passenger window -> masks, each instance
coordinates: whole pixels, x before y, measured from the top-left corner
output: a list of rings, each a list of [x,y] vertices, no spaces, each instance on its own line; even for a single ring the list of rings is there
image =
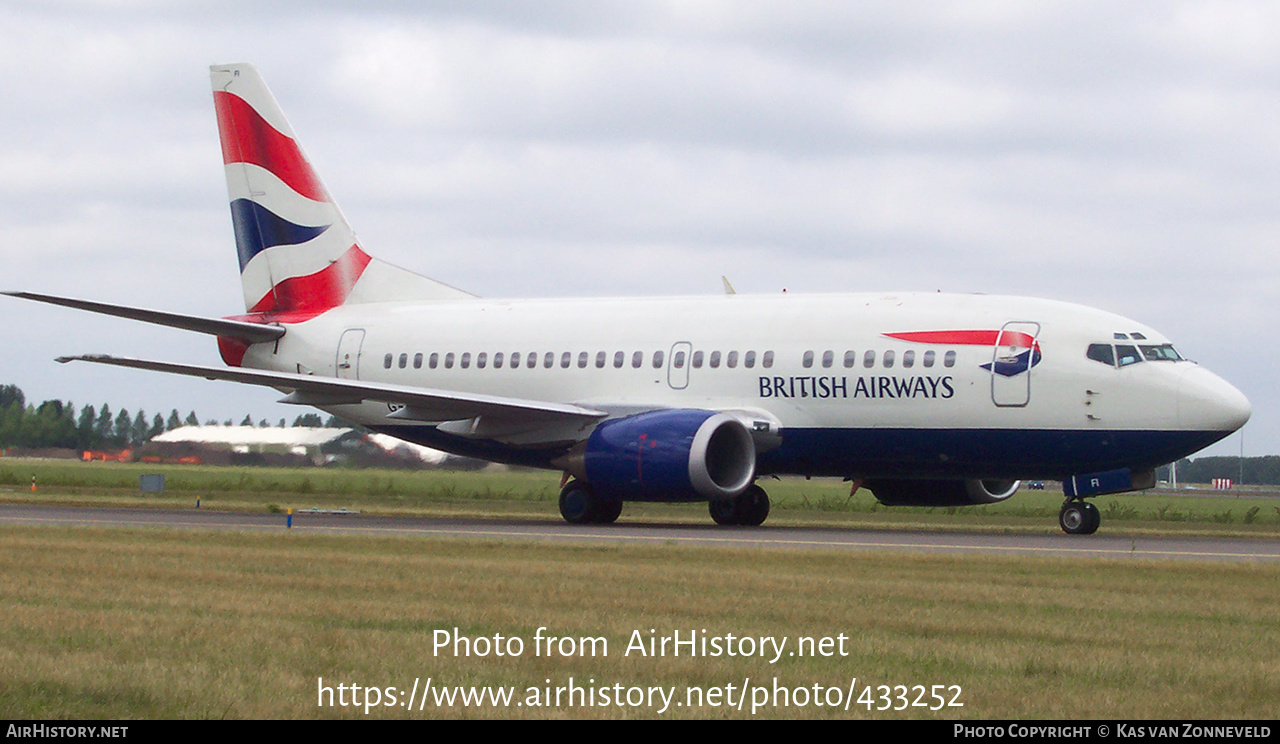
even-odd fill
[[[843,363],[845,368],[851,368],[856,365],[857,357],[857,351],[849,350],[844,353]]]
[[[922,363],[925,368],[933,368],[935,361],[935,351],[931,350],[926,350],[924,354],[923,353]]]
[[[455,355],[452,351],[448,353],[446,353],[444,361],[444,366],[446,369],[450,369],[454,366]]]
[[[756,359],[756,351],[747,351],[744,356],[744,366],[749,369],[754,368]]]
[[[654,352],[653,357],[653,367],[659,369],[663,366],[664,358],[664,352],[660,350]]]
[[[673,366],[677,369],[683,369],[685,362],[685,351],[677,351],[673,357]]]
[[[914,366],[915,356],[915,350],[908,350],[904,352],[902,360],[902,366],[905,368],[911,368]]]
[[[946,368],[954,367],[956,360],[956,353],[954,350],[950,350],[945,353],[943,363]]]
[[[531,352],[527,354],[526,363],[526,367],[533,369],[537,367],[537,360],[538,356],[536,352]]]
[[[589,359],[589,353],[584,351],[579,353],[578,358],[577,366],[581,369],[585,369],[588,365]]]
[[[430,369],[437,369],[439,362],[439,353],[432,352],[429,357],[428,365]]]
[[[1109,344],[1090,344],[1087,350],[1087,358],[1113,367],[1115,366],[1115,360],[1113,347]]]
[[[886,368],[891,368],[894,366],[896,357],[895,351],[889,350],[884,353],[882,359],[883,366]]]
[[[605,366],[607,356],[605,351],[599,351],[596,356],[595,365],[598,368],[604,368]]]
[[[504,358],[504,354],[501,352],[495,352],[493,360],[493,365],[495,369],[499,369],[503,367]]]
[[[391,353],[387,353],[384,358],[384,368],[391,369],[393,363],[394,355]]]
[[[869,350],[865,352],[863,359],[863,366],[866,368],[872,368],[875,364],[876,354],[874,350]]]
[[[825,368],[829,368],[833,365],[834,357],[834,351],[828,350],[823,352],[822,365]]]
[[[615,368],[622,368],[625,360],[625,352],[621,351],[618,351],[614,353],[613,366]]]
[[[701,368],[703,363],[704,353],[700,350],[692,352],[691,364],[693,368]]]
[[[721,358],[721,351],[714,351],[710,353],[709,360],[709,366],[712,368],[718,368],[720,364]]]
[[[408,363],[408,357],[407,353],[400,353],[398,361],[398,368],[402,369],[406,368]]]
[[[553,367],[555,360],[555,356],[554,352],[546,352],[544,358],[544,368],[549,369]]]
[[[638,369],[642,367],[643,361],[643,352],[639,351],[635,351],[632,356],[632,367]]]
[[[763,368],[772,368],[774,361],[774,352],[770,350],[764,352],[762,357],[761,364]]]
[[[1118,366],[1122,367],[1141,362],[1142,358],[1136,348],[1130,345],[1116,345],[1115,350],[1118,363]]]
[[[463,369],[467,369],[470,367],[471,357],[471,352],[462,353],[460,361],[460,367]]]
[[[416,353],[414,357],[413,364],[414,369],[421,369],[423,362],[423,353]]]
[[[488,355],[484,352],[482,352],[477,354],[476,361],[476,365],[478,369],[483,369],[486,367]]]
[[[803,355],[802,364],[804,368],[810,368],[813,366],[814,356],[814,351],[805,351]]]
[[[510,359],[510,367],[513,369],[519,368],[521,360],[522,353],[518,352],[512,352]]]
[[[736,351],[728,352],[726,359],[726,366],[729,368],[736,368],[737,366],[739,353]]]
[[[572,361],[572,357],[571,353],[566,351],[562,353],[561,358],[560,364],[561,368],[568,369],[571,365]]]

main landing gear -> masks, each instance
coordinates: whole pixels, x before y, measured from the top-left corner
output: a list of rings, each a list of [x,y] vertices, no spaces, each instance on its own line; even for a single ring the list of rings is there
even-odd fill
[[[760,486],[753,484],[737,497],[726,499],[710,499],[709,504],[710,515],[717,524],[724,525],[758,526],[764,522],[769,513],[770,503],[766,492]]]
[[[623,502],[619,499],[611,499],[596,493],[589,483],[574,479],[568,482],[562,489],[559,496],[559,507],[562,517],[571,524],[607,524],[615,522],[621,513]],[[714,522],[723,525],[758,526],[764,522],[770,510],[770,503],[766,492],[760,486],[753,484],[737,497],[726,499],[712,499],[709,503],[709,510]]]
[[[1059,522],[1062,530],[1068,534],[1077,535],[1086,535],[1095,533],[1100,524],[1101,516],[1097,507],[1093,504],[1080,499],[1069,499],[1063,504],[1059,517]]]
[[[589,484],[576,480],[572,480],[562,488],[559,498],[559,507],[563,518],[568,522],[574,524],[608,524],[616,521],[622,510],[622,499],[608,499],[596,494]]]

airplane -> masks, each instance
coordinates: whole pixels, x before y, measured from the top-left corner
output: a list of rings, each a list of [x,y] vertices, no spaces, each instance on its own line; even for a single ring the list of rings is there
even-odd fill
[[[365,250],[301,149],[279,105],[253,65],[211,66],[211,78],[246,310],[225,318],[202,317],[26,292],[6,294],[215,336],[225,368],[94,354],[58,358],[276,388],[288,403],[315,407],[374,431],[464,456],[562,472],[559,512],[570,524],[614,523],[626,501],[704,502],[718,525],[758,526],[766,520],[771,502],[758,480],[776,475],[841,476],[888,505],[935,507],[992,504],[1012,498],[1022,480],[1062,480],[1065,493],[1058,524],[1067,534],[1093,534],[1100,525],[1099,509],[1086,498],[1154,487],[1156,467],[1194,453],[1244,426],[1252,411],[1246,397],[1229,383],[1179,354],[1168,338],[1148,326],[1108,312],[1058,301],[1022,297],[911,292],[826,295],[744,295],[724,280],[725,294],[692,297],[563,299],[485,299],[376,259]]]

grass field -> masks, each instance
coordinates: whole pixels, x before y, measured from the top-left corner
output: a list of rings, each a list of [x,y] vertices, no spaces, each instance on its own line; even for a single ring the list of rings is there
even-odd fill
[[[856,701],[850,710],[771,700],[756,716],[888,718],[1275,718],[1280,715],[1280,566],[1036,559],[610,546],[187,531],[26,528],[3,529],[0,631],[0,716],[23,718],[365,717],[364,708],[319,706],[321,683],[397,689],[402,702],[417,679],[439,685],[508,686],[522,702],[530,691],[577,685],[675,688],[683,702],[686,689],[749,685],[811,690],[870,691],[871,708],[903,705],[892,692],[886,703],[878,686],[941,686],[964,707],[870,711]],[[643,657],[623,654],[634,631],[661,636],[675,632],[786,638],[793,651],[800,637],[833,638],[829,657]],[[752,707],[650,705],[586,707],[563,698],[559,706],[429,705],[422,711],[382,705],[366,714],[377,717],[747,717]],[[466,637],[519,637],[525,653],[506,657],[435,654],[434,631],[455,629]],[[537,656],[532,643],[539,626],[558,637],[606,639],[608,654]]]
[[[203,508],[255,511],[314,507],[355,509],[366,513],[557,518],[558,477],[554,472],[475,472],[317,469],[230,468],[0,459],[0,501],[151,507],[192,508],[199,497]],[[799,524],[862,527],[1010,531],[1056,533],[1062,492],[1021,490],[1005,503],[977,507],[928,509],[880,506],[865,489],[850,497],[848,484],[835,479],[761,480],[773,501],[769,524]],[[1247,490],[1223,493],[1158,490],[1095,498],[1103,516],[1103,531],[1110,534],[1167,533],[1280,537],[1280,494],[1273,490]],[[627,504],[623,520],[709,521],[705,504]],[[167,477],[163,494],[143,494],[139,489],[139,475],[160,472]],[[30,493],[31,477],[36,477],[38,491]]]
[[[754,716],[884,718],[1280,718],[1280,565],[1242,564],[700,548],[678,546],[571,545],[508,541],[90,528],[2,527],[0,531],[0,718],[629,717],[747,717]],[[317,505],[396,513],[476,513],[553,519],[557,486],[554,475],[256,470],[0,461],[0,501],[191,506],[256,510]],[[794,480],[768,485],[776,506],[769,522],[1054,532],[1060,495],[1029,492],[987,509],[888,510],[837,482]],[[1153,494],[1103,498],[1104,531],[1190,531],[1275,537],[1280,531],[1274,499]],[[675,633],[781,639],[792,652],[802,638],[828,639],[830,655],[650,657],[624,653],[635,633],[643,640]],[[511,688],[511,704],[403,706],[413,685],[431,680],[435,692],[453,686]],[[466,639],[519,638],[523,653],[511,656],[435,653],[436,632],[457,630]],[[625,511],[623,519],[707,521],[703,505],[648,505]],[[558,637],[604,639],[580,655],[535,654],[538,628]],[[166,493],[140,495],[137,476],[159,470],[167,475]],[[368,702],[376,686],[380,702],[370,708],[320,704],[326,684],[333,702]],[[744,683],[752,689],[740,710],[714,694],[740,694]],[[630,694],[633,704],[586,706],[586,689],[596,702]],[[675,691],[668,704],[654,690]]]

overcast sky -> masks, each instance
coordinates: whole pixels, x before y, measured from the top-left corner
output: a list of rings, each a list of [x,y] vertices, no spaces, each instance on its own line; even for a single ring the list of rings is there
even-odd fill
[[[18,2],[0,0],[0,245],[5,289],[25,289],[216,316],[243,310],[208,76],[210,63],[253,62],[263,73],[315,165],[371,254],[483,296],[718,294],[722,273],[743,293],[917,290],[1027,294],[1078,302],[1129,316],[1169,334],[1181,351],[1242,388],[1255,409],[1242,441],[1245,455],[1280,454],[1272,337],[1280,309],[1280,4],[1265,2],[747,2],[281,2]],[[104,352],[220,364],[211,338],[0,297],[3,375],[37,401],[49,398],[211,418],[289,419],[310,409],[278,405],[274,391],[51,361],[62,353]],[[1239,434],[1211,451],[1238,454]]]

